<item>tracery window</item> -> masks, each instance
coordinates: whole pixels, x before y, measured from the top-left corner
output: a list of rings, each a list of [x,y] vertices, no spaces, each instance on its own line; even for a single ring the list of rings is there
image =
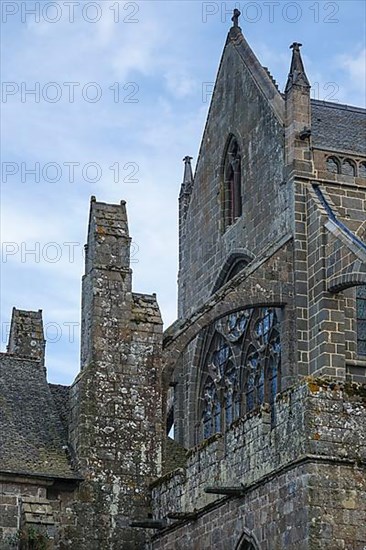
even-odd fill
[[[202,372],[199,413],[200,423],[199,438],[204,439],[229,427],[234,420],[265,402],[273,404],[280,387],[281,357],[280,326],[281,309],[264,307],[262,308],[246,309],[219,319],[210,326],[206,333],[206,344],[201,365]]]
[[[328,157],[326,161],[326,167],[328,172],[335,173],[335,174],[340,173],[340,167],[338,159],[335,157]]]
[[[356,300],[357,332],[357,349],[358,355],[366,356],[366,285],[358,286],[356,290]]]
[[[225,229],[236,221],[242,214],[242,204],[241,181],[242,177],[241,170],[241,157],[240,148],[237,139],[233,136],[232,136],[227,147],[227,149],[224,161],[224,181],[223,204],[224,227]]]

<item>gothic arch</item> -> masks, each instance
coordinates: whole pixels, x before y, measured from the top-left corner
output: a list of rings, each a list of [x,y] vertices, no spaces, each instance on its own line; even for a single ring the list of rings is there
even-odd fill
[[[354,273],[345,273],[334,277],[329,280],[327,288],[329,292],[334,293],[338,293],[345,290],[349,288],[355,287],[362,286],[366,285],[366,272],[358,272]]]
[[[230,132],[226,140],[221,160],[221,165],[223,170],[224,169],[226,157],[230,149],[230,146],[235,139],[238,142],[240,150],[242,150],[241,141],[238,136],[238,133],[236,133]]]
[[[290,280],[281,281],[276,273],[274,279],[268,280],[266,275],[269,263],[265,262],[258,265],[249,266],[241,273],[235,276],[236,286],[232,288],[228,286],[222,288],[188,318],[180,319],[164,331],[163,344],[163,385],[168,387],[178,359],[187,347],[203,329],[208,327],[213,321],[246,308],[259,307],[272,307],[285,308],[284,326],[289,328],[293,320],[293,308],[287,306],[292,303],[293,286]],[[286,376],[286,385],[294,375],[294,371],[291,366],[293,363],[289,361],[287,355],[294,353],[287,337],[284,357],[284,366],[286,373],[282,372],[282,377]],[[291,244],[287,240],[277,254],[284,254],[293,249]]]
[[[283,307],[287,305],[288,301],[286,296],[280,292],[276,292],[270,297],[265,299],[252,296],[246,303],[245,297],[245,293],[242,289],[241,293],[235,290],[229,300],[224,299],[213,306],[212,309],[205,311],[197,322],[193,320],[180,330],[174,324],[170,329],[176,328],[175,333],[165,337],[163,346],[164,348],[163,355],[164,359],[163,374],[164,383],[168,385],[177,362],[184,350],[203,328],[207,328],[211,322],[231,313],[235,313],[242,309],[245,303],[245,308],[260,307]]]
[[[245,529],[243,534],[240,538],[236,546],[235,545],[235,550],[260,550],[259,544],[253,534],[250,534],[248,530],[246,529]]]
[[[356,176],[357,172],[356,164],[352,159],[346,158],[342,161],[341,169],[341,173],[344,175],[348,175],[354,177]]]
[[[222,180],[223,180],[221,197],[222,205],[222,210],[223,230],[225,231],[230,225],[234,224],[237,219],[241,217],[242,213],[242,150],[239,141],[235,135],[231,133],[226,142],[222,164]]]
[[[193,384],[194,390],[191,395],[194,412],[195,425],[194,436],[195,443],[199,440],[198,431],[200,427],[198,424],[198,419],[202,416],[203,408],[201,400],[204,387],[211,377],[209,373],[204,371],[203,358],[212,345],[215,335],[213,327],[209,325],[199,335],[194,354],[196,359],[194,372],[193,375]]]
[[[339,158],[333,155],[327,157],[325,162],[326,166],[326,170],[331,173],[340,174],[341,172],[341,162]]]
[[[232,391],[236,394],[239,389],[239,370],[237,369],[236,358],[230,340],[224,340],[218,331],[216,325],[220,320],[215,321],[202,331],[206,334],[200,344],[196,348],[196,353],[199,358],[195,375],[195,391],[192,395],[193,399],[192,407],[195,411],[195,444],[209,436],[221,430],[222,426],[222,415],[225,407],[223,402],[227,403],[224,386],[217,384],[218,377],[224,378],[229,375],[229,371],[236,375],[236,383]],[[217,396],[220,406],[219,430],[217,428],[213,414],[205,420],[203,417],[207,411],[207,397],[212,398]],[[207,425],[206,421],[211,421],[212,426],[207,431]],[[207,396],[205,392],[211,392],[212,396]],[[217,391],[214,397],[214,386],[216,386]],[[232,402],[232,407],[234,411],[235,403]],[[222,355],[225,350],[227,355]]]
[[[226,259],[216,280],[212,289],[211,295],[219,290],[220,288],[253,260],[253,256],[250,252],[245,249],[238,249],[231,252],[227,259]]]
[[[203,331],[204,337],[195,349],[196,361],[192,372],[191,387],[195,389],[190,394],[189,410],[194,411],[194,445],[218,432],[223,432],[231,426],[232,422],[250,412],[265,402],[272,405],[276,395],[281,387],[281,351],[282,313],[280,309],[268,307],[248,308],[244,306],[240,311],[215,320]]]

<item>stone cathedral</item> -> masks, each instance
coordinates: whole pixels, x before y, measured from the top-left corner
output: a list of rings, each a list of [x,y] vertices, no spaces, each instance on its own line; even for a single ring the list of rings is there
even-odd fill
[[[312,99],[299,44],[293,42],[287,85],[282,93],[267,69],[261,65],[242,34],[236,9],[224,48],[195,172],[188,155],[184,160],[184,177],[179,196],[178,320],[164,332],[156,295],[132,293],[126,203],[108,204],[91,199],[82,292],[81,369],[71,387],[47,384],[42,313],[13,309],[7,352],[0,355],[0,548],[31,550],[366,550],[366,111],[360,108]]]

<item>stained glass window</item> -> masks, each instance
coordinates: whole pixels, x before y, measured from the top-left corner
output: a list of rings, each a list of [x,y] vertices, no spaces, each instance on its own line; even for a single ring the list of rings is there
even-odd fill
[[[234,419],[238,417],[240,413],[239,407],[238,396],[238,370],[232,362],[228,364],[225,375],[225,379],[224,383],[225,389],[225,421],[227,426],[230,426]]]
[[[268,383],[268,401],[271,406],[271,420],[273,424],[275,420],[275,407],[273,406],[279,387],[279,380],[281,369],[281,350],[280,335],[277,329],[275,327],[271,334],[269,345],[269,354],[267,371]]]
[[[245,372],[246,382],[245,387],[246,407],[246,411],[248,412],[254,409],[257,401],[255,393],[256,385],[257,373],[259,369],[259,356],[258,352],[255,347],[251,345],[248,350],[246,363],[245,368]]]
[[[274,320],[274,312],[272,309],[264,308],[262,315],[257,322],[255,328],[256,334],[261,346],[268,344],[268,340],[270,332],[272,328]]]
[[[210,437],[214,433],[217,431],[220,431],[220,421],[221,407],[219,398],[214,380],[212,378],[208,378],[204,386],[204,393],[203,397],[205,402],[203,412],[202,418],[203,424],[203,432],[204,438]]]
[[[357,287],[356,294],[357,298],[356,302],[357,328],[357,350],[359,355],[366,356],[366,285]]]
[[[247,309],[226,316],[213,323],[206,333],[206,346],[202,363],[203,383],[201,387],[201,408],[202,436],[206,438],[229,427],[240,415],[251,411],[265,402],[274,403],[275,395],[279,391],[280,381],[281,347],[279,325],[279,310],[264,307],[255,309]]]

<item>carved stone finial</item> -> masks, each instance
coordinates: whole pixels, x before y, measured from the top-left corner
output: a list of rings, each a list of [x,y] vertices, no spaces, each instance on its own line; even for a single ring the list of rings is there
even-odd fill
[[[292,49],[292,57],[290,69],[286,86],[285,91],[286,93],[289,92],[292,87],[295,86],[310,90],[310,84],[307,78],[304,67],[301,55],[300,48],[303,44],[295,42],[289,47]]]
[[[191,161],[193,157],[191,157],[187,155],[188,156],[185,156],[183,160],[185,164],[184,171],[184,175],[183,182],[188,187],[192,185],[193,181],[193,174],[192,170]]]
[[[241,14],[240,10],[239,10],[235,8],[233,12],[233,16],[232,19],[233,23],[233,27],[239,27],[239,18]]]
[[[294,42],[289,48],[294,50],[295,51],[299,52],[300,51],[300,47],[302,47],[302,44],[300,43]]]

